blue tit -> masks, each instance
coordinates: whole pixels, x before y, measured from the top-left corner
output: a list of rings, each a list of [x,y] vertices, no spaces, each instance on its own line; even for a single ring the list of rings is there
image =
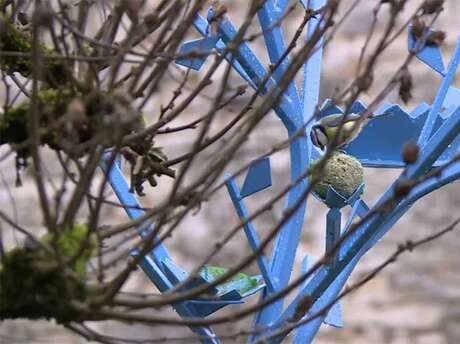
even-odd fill
[[[311,129],[310,136],[313,144],[323,150],[328,147],[328,145],[334,142],[336,135],[339,135],[336,142],[336,148],[340,148],[346,145],[352,141],[358,136],[362,129],[372,119],[390,114],[392,113],[386,113],[378,115],[373,114],[364,118],[362,114],[351,113],[347,115],[342,127],[340,128],[343,118],[345,114],[340,113],[328,115],[320,119]]]

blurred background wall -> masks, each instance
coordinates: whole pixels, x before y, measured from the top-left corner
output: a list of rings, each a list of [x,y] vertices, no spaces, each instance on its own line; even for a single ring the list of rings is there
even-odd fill
[[[344,328],[339,329],[323,326],[315,343],[322,344],[342,343],[437,344],[455,344],[460,342],[460,231],[454,231],[446,236],[411,253],[406,254],[366,285],[342,301]],[[454,183],[420,201],[360,263],[351,280],[355,280],[390,256],[399,244],[410,238],[418,238],[440,229],[460,214],[460,184]],[[213,241],[221,237],[226,230],[238,222],[224,189],[211,200],[204,203],[200,212],[194,216],[189,216],[174,235],[167,243],[178,262],[185,268],[191,268],[211,247]],[[320,98],[326,98],[345,85],[355,76],[355,68],[363,42],[372,19],[371,12],[378,0],[363,0],[325,51]],[[14,185],[13,159],[2,163],[0,195],[0,206],[19,220],[20,224],[38,232],[42,230],[40,215],[31,178],[25,175],[22,188],[7,188],[6,185]],[[0,324],[0,343],[86,343],[49,322],[6,321]],[[233,171],[263,152],[272,144],[285,139],[285,132],[275,115],[271,114],[243,146],[228,170]],[[303,255],[308,254],[318,257],[323,252],[326,208],[311,197],[308,205],[302,240],[297,256],[296,275]],[[368,102],[384,86],[407,53],[406,43],[407,37],[404,33],[382,57],[376,70],[373,88],[361,98]],[[416,60],[410,67],[414,80],[414,98],[405,108],[411,109],[422,101],[431,102],[439,82],[437,75]],[[164,336],[188,336],[189,330],[181,328],[122,326],[106,323],[95,326],[113,335],[160,338]],[[458,17],[460,1],[446,0],[446,9],[435,26],[448,32],[445,45],[446,61],[460,33]],[[366,187],[364,196],[368,204],[372,204],[398,174],[398,171],[367,169],[365,175]],[[275,186],[251,198],[249,208],[253,207],[286,184],[289,171],[288,153],[284,150],[272,158]],[[249,251],[243,235],[239,235],[212,263],[218,265],[230,265]],[[164,82],[164,86],[146,113],[153,121],[161,102],[165,103],[177,83],[174,79],[180,75],[180,71],[173,68]],[[174,157],[188,149],[189,138],[183,134],[157,138],[169,157]],[[152,292],[157,291],[141,272],[136,272],[124,289]],[[147,189],[147,196],[141,200],[146,206],[154,204],[166,191],[171,184],[163,176],[157,189]],[[230,18],[238,24],[246,11],[246,0],[222,1],[228,6]],[[266,228],[280,217],[282,207],[279,203],[272,213],[266,214],[255,223],[262,237]],[[219,333],[230,333],[250,327],[252,319],[247,318],[229,325],[215,327]],[[124,213],[111,207],[104,210],[103,221],[108,224],[125,221]],[[203,107],[209,106],[209,99],[202,97],[191,105],[188,111],[191,117],[204,114]],[[288,19],[285,29],[290,35],[294,32],[303,15],[300,8]],[[47,153],[49,158],[46,167],[51,179],[60,177],[59,168],[51,153]],[[219,147],[207,149],[193,168],[206,168],[206,162]],[[237,111],[244,98],[219,115],[215,128],[226,122],[226,111]],[[400,26],[420,1],[410,1],[399,23]],[[267,61],[262,41],[258,40],[252,44],[263,60]],[[396,91],[385,100],[400,103]],[[243,82],[234,74],[230,80],[235,87]],[[351,4],[351,0],[342,0],[342,12]],[[13,244],[18,239],[10,234],[6,239]],[[161,313],[174,315],[170,310],[165,309]],[[245,342],[241,338],[227,342]],[[212,97],[212,90],[205,90],[206,94]],[[258,297],[252,297],[249,302],[256,302]],[[252,267],[247,271],[255,272],[256,268]],[[381,23],[377,32],[383,28]]]

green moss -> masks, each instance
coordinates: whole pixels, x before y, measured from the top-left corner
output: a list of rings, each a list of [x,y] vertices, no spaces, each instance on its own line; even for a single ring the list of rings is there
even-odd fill
[[[84,301],[88,292],[85,282],[85,268],[95,244],[90,240],[90,244],[72,268],[77,273],[73,275],[66,273],[55,264],[55,259],[41,249],[28,249],[19,247],[7,253],[4,258],[0,267],[0,319],[25,318],[33,319],[44,318],[52,318],[61,323],[79,319],[81,315],[72,306],[72,301]],[[79,251],[80,244],[87,238],[87,225],[75,225],[72,229],[66,230],[60,235],[57,241],[59,250],[63,259],[71,257]],[[46,235],[40,239],[44,242],[51,242],[52,236]]]
[[[1,16],[0,17],[0,47],[3,51],[23,53],[30,53],[31,49],[31,37],[25,32],[18,29],[8,20]],[[10,73],[17,72],[24,76],[30,75],[32,65],[30,58],[18,56],[2,56],[0,59],[0,65],[5,72]]]
[[[12,144],[14,143],[18,144],[26,140],[28,136],[28,130],[27,126],[29,113],[30,103],[28,100],[16,106],[7,109],[2,117],[0,117],[0,144],[8,143]],[[68,89],[57,90],[55,89],[48,89],[38,92],[38,104],[41,120],[40,127],[46,127],[48,123],[60,117],[65,113],[66,107],[72,96],[72,92]],[[53,145],[55,136],[51,133],[42,138],[43,143],[47,143]]]
[[[84,275],[86,270],[86,265],[96,245],[96,238],[93,236],[88,236],[88,227],[84,224],[77,224],[72,227],[74,228],[64,230],[59,236],[57,240],[57,246],[59,249],[59,254],[65,257],[72,257],[78,253],[81,253],[79,257],[71,268],[79,275]],[[51,244],[53,240],[53,235],[49,233],[43,237],[43,241]],[[80,252],[79,251],[82,244],[86,247],[84,251]]]
[[[27,139],[27,116],[29,109],[29,103],[23,103],[15,107],[8,109],[4,114],[0,121],[0,144],[7,143],[18,143],[22,142]]]
[[[324,167],[321,175],[317,177],[318,169],[317,167],[319,160],[312,162],[311,167],[311,178],[319,178],[319,183],[316,185],[315,190],[318,195],[324,199],[326,198],[327,190],[329,185],[333,187],[340,194],[345,197],[350,197],[363,182],[363,168],[360,162],[352,156],[339,152],[335,152],[329,159]]]
[[[29,33],[16,27],[13,23],[0,14],[0,49],[4,51],[26,54],[30,54],[32,47],[32,39]],[[65,60],[58,58],[54,58],[48,57],[56,53],[53,49],[49,48],[43,44],[40,44],[40,54],[48,56],[44,63],[43,80],[55,86],[60,86],[70,80],[70,70],[67,66]],[[7,73],[12,73],[16,72],[27,78],[32,72],[32,59],[28,56],[5,56],[0,56],[0,67]]]

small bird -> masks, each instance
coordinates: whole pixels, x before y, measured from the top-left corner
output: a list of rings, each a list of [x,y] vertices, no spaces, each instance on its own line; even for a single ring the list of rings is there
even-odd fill
[[[345,114],[340,113],[328,115],[320,119],[311,129],[310,136],[313,144],[323,150],[333,143],[337,134],[339,134],[336,142],[336,148],[340,148],[346,145],[355,139],[371,119],[391,114],[390,112],[378,115],[373,114],[364,118],[362,114],[354,113],[347,114],[343,126],[340,128],[342,122]]]

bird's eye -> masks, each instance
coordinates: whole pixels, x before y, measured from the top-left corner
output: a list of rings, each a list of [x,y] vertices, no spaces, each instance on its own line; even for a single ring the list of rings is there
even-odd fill
[[[310,138],[313,144],[317,146],[318,146],[318,144],[316,128],[313,128],[310,132]]]

